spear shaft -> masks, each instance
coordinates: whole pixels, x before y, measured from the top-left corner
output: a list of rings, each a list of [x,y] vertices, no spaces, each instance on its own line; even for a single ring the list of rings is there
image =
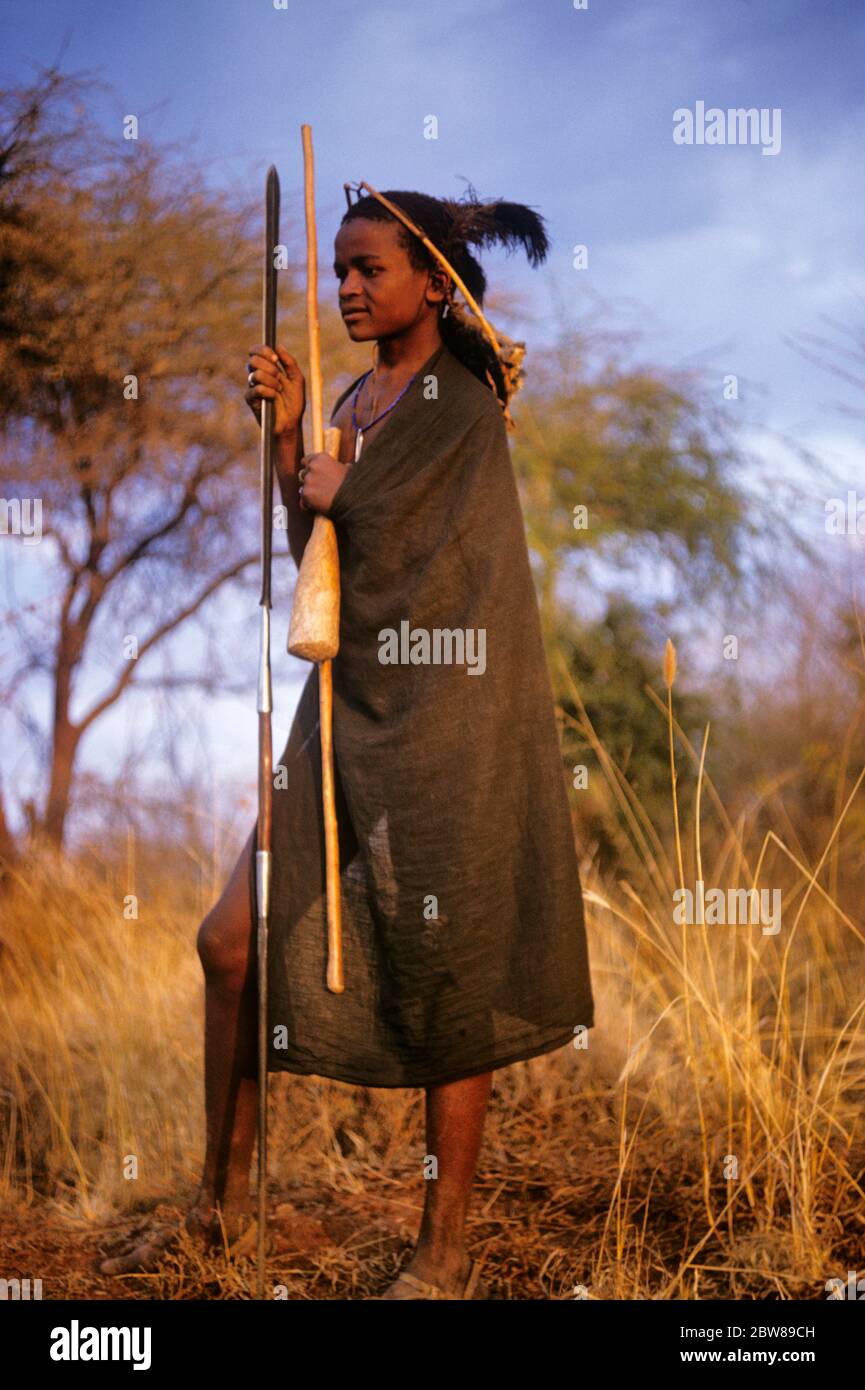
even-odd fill
[[[258,770],[258,811],[256,857],[258,1025],[258,1059],[257,1296],[263,1300],[265,1280],[267,1145],[268,1053],[268,935],[272,865],[272,688],[270,654],[270,628],[273,515],[273,400],[263,397],[261,411],[260,467],[261,535],[260,639],[257,706],[259,727]],[[266,176],[262,319],[263,343],[275,350],[277,289],[276,250],[279,240],[279,216],[280,194],[277,170],[271,165]]]

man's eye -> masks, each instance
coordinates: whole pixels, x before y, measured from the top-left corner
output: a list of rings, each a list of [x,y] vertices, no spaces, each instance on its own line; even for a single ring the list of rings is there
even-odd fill
[[[368,275],[375,275],[381,272],[381,267],[374,267],[366,267],[364,273]]]

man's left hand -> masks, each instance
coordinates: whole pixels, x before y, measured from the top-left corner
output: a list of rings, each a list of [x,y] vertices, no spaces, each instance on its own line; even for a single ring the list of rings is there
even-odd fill
[[[300,481],[299,504],[302,509],[321,513],[327,515],[334,498],[346,475],[350,466],[342,463],[325,452],[303,455],[298,476]]]

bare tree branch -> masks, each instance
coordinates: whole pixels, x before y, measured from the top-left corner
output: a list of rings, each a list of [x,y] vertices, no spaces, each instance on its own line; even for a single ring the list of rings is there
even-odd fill
[[[251,553],[229,569],[218,574],[195,599],[158,628],[140,645],[137,660],[130,663],[106,696],[95,705],[76,727],[81,734],[107,709],[117,700],[133,679],[139,660],[150,650],[199,610],[203,603],[227,582],[234,578],[258,559],[257,555]]]

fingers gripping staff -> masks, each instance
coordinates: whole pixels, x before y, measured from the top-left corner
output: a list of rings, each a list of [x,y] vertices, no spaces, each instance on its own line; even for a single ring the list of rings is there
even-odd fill
[[[334,526],[327,516],[317,513],[304,551],[296,585],[288,643],[288,653],[318,663],[323,811],[325,844],[328,939],[327,986],[332,993],[343,993],[342,944],[338,832],[336,817],[332,737],[332,661],[339,649],[339,560]],[[305,185],[305,212],[307,247],[307,303],[313,443],[313,451],[338,456],[340,431],[333,428],[324,431],[317,293],[317,249],[314,202],[314,171],[311,126],[302,125]]]

